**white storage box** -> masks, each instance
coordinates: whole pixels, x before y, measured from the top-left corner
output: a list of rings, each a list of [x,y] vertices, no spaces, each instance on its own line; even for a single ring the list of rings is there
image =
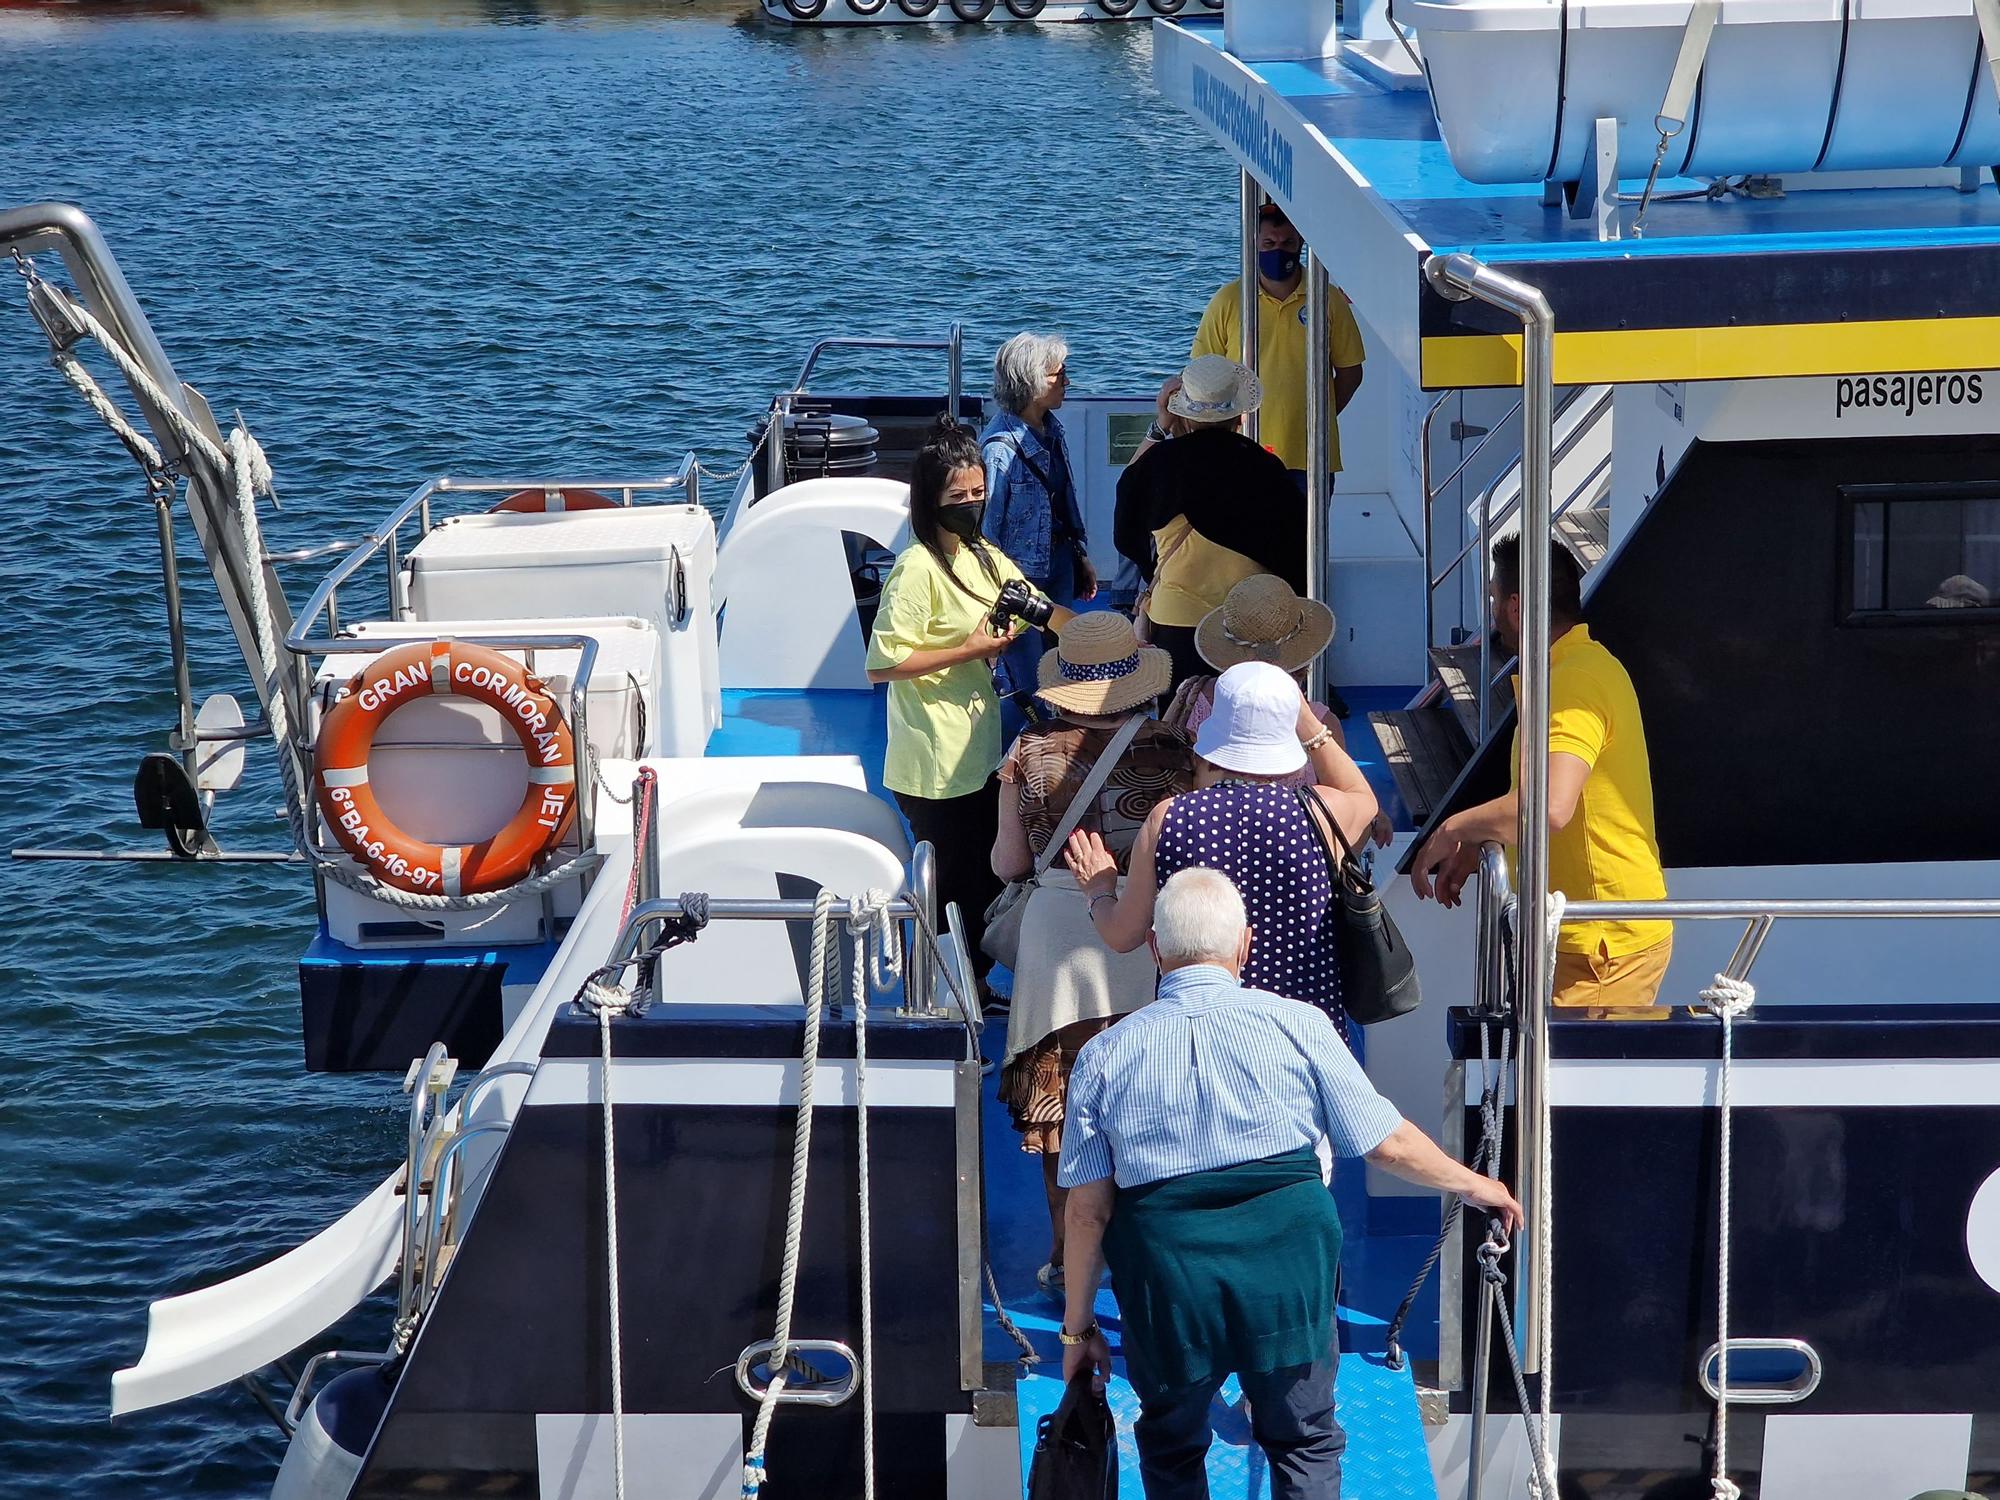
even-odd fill
[[[528,788],[525,752],[498,713],[470,698],[449,695],[419,697],[383,720],[369,762],[370,782],[388,818],[418,839],[441,844],[475,843],[497,832],[517,810]],[[649,621],[606,617],[553,621],[483,620],[367,622],[351,628],[357,637],[397,641],[428,635],[463,638],[541,633],[589,636],[599,646],[585,692],[585,731],[594,764],[601,759],[631,759],[648,753],[660,638]],[[540,896],[472,912],[417,912],[372,899],[330,881],[325,888],[329,935],[349,945],[435,941],[523,942],[537,940],[541,914]],[[581,650],[551,648],[530,653],[510,648],[502,653],[519,661],[532,654],[532,668],[569,716]],[[379,653],[365,649],[324,659],[317,678],[316,707],[323,714],[337,690]],[[574,884],[551,893],[559,917],[575,912],[581,888]]]
[[[2000,109],[1990,71],[1980,64],[1980,38],[1969,0],[1856,0],[1843,51],[1843,0],[1725,0],[1708,47],[1693,117],[1675,138],[1662,169],[1665,177],[1980,166],[2000,159]],[[1405,0],[1397,13],[1419,33],[1441,132],[1456,170],[1474,183],[1577,181],[1594,146],[1595,120],[1605,116],[1620,121],[1618,174],[1623,179],[1644,178],[1659,143],[1655,124],[1692,7],[1684,0],[1573,0],[1566,10],[1551,0]]]
[[[597,511],[483,514],[448,519],[425,536],[409,555],[409,601],[416,620],[474,619],[515,620],[628,614],[650,622],[658,632],[659,660],[650,677],[657,685],[659,753],[679,756],[700,755],[720,719],[720,685],[712,591],[716,539],[712,519],[697,506],[641,506]]]
[[[1336,55],[1339,48],[1339,15],[1335,0],[1229,0],[1224,12],[1225,50],[1246,61],[1308,60]]]

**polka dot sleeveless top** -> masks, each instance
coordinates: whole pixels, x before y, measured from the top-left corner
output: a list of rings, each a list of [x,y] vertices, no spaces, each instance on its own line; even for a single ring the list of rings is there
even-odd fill
[[[1328,1014],[1345,1039],[1349,1026],[1342,1007],[1331,906],[1332,890],[1326,856],[1293,789],[1271,783],[1225,782],[1176,797],[1168,806],[1156,852],[1156,878],[1161,885],[1181,869],[1206,866],[1226,874],[1241,892],[1255,937],[1242,978],[1244,985],[1313,1004]]]

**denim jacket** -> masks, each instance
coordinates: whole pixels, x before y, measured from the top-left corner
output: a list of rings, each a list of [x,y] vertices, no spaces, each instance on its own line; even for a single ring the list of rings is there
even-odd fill
[[[1063,429],[1055,413],[1044,417],[1044,432],[1038,435],[1019,416],[1000,410],[980,434],[988,487],[983,532],[1034,581],[1046,582],[1052,575],[1053,536],[1057,529],[1070,535],[1079,551],[1085,548],[1085,536]],[[1063,516],[1054,515],[1056,501],[1035,471],[1036,467],[1062,495]]]

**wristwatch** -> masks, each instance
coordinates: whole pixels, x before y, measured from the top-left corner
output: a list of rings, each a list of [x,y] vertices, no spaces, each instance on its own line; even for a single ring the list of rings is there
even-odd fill
[[[1073,1334],[1060,1327],[1058,1332],[1059,1342],[1065,1346],[1075,1346],[1084,1344],[1100,1333],[1098,1322],[1094,1320],[1081,1332]]]
[[[1147,439],[1154,442],[1166,441],[1170,435],[1163,425],[1156,420],[1150,424],[1146,434]]]

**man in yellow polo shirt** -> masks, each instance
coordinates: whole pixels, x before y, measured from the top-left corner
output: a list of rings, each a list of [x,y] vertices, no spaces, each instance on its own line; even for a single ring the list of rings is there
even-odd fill
[[[1264,204],[1259,221],[1258,375],[1264,392],[1258,437],[1296,474],[1303,475],[1307,465],[1306,392],[1306,290],[1301,258],[1303,243],[1298,232],[1275,203]],[[1327,450],[1330,473],[1341,469],[1338,413],[1346,407],[1361,383],[1366,350],[1346,296],[1333,285],[1327,302],[1332,387]],[[1209,301],[1193,341],[1191,358],[1214,354],[1241,360],[1241,279],[1223,285]]]
[[[1580,621],[1580,571],[1568,551],[1552,544],[1549,761],[1550,885],[1570,900],[1660,900],[1667,894],[1656,835],[1649,759],[1639,705],[1628,672]],[[1664,921],[1565,923],[1558,941],[1553,1002],[1596,1019],[1664,1019],[1672,1008],[1655,1004],[1672,952],[1672,925]],[[1513,753],[1514,783],[1506,796],[1451,815],[1431,834],[1410,868],[1415,893],[1452,907],[1477,864],[1478,850],[1486,842],[1512,843],[1518,828],[1519,732]],[[1489,589],[1492,618],[1504,649],[1518,652],[1522,614],[1519,537],[1495,544]]]

